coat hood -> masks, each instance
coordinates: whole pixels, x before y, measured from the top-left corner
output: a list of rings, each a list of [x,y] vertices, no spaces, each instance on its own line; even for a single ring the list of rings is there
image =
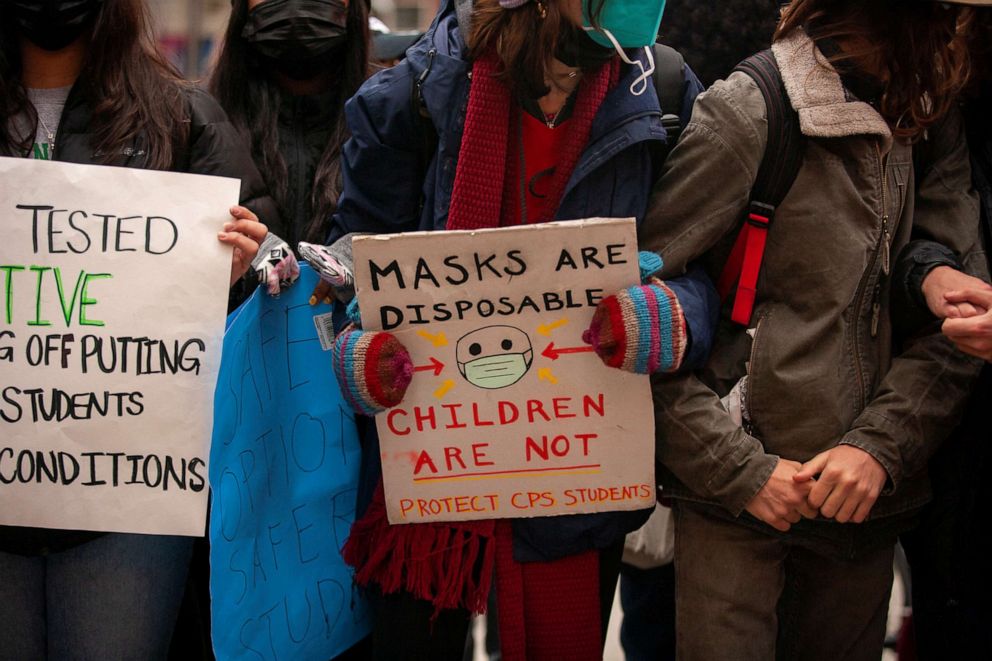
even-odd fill
[[[891,130],[882,116],[868,103],[850,98],[845,89],[840,76],[823,55],[809,36],[802,29],[798,29],[773,44],[772,50],[781,70],[782,78],[792,106],[798,113],[802,132],[805,136],[820,138],[832,138],[856,135],[874,135],[880,137],[886,145],[886,150],[890,147],[892,139]]]

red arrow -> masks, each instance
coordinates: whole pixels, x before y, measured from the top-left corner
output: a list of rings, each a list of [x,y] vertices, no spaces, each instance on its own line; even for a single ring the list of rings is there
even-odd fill
[[[542,355],[552,360],[557,360],[562,355],[594,352],[593,347],[589,346],[566,348],[556,348],[553,343],[550,343],[548,347],[542,352]]]
[[[435,376],[440,376],[444,369],[445,365],[435,358],[430,357],[431,365],[426,365],[414,368],[415,373],[416,372],[434,371]]]

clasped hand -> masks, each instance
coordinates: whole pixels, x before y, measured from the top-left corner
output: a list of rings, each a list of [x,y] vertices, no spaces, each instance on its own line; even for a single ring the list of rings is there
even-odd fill
[[[746,507],[747,511],[760,520],[784,533],[803,518],[813,519],[819,516],[842,523],[861,523],[866,520],[886,483],[887,474],[883,466],[866,451],[851,445],[840,445],[818,455],[804,464],[780,458],[768,481]]]
[[[923,282],[923,293],[931,312],[943,321],[942,332],[961,352],[992,362],[992,286],[979,279],[943,265],[933,270]]]

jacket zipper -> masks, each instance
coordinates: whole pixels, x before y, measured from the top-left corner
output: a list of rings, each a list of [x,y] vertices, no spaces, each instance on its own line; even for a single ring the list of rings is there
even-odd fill
[[[885,171],[885,163],[879,146],[876,141],[875,148],[881,187],[881,231],[869,267],[863,276],[859,286],[855,304],[854,333],[854,352],[855,370],[862,406],[866,405],[868,396],[863,371],[863,364],[860,353],[860,328],[861,310],[864,305],[869,283],[881,258],[882,264],[882,274],[888,276],[890,268],[889,221],[886,199],[887,185]],[[871,319],[869,331],[872,338],[877,336],[880,321],[881,307],[880,303],[881,283],[877,281],[872,291]]]
[[[885,169],[885,163],[887,159],[883,160],[880,149],[876,141],[875,148],[878,161],[881,186],[881,208],[882,230],[881,238],[882,260],[882,269],[883,275],[889,276],[891,268],[891,253],[889,220],[887,200],[887,179]]]
[[[889,276],[891,269],[891,237],[889,223],[887,192],[887,180],[883,158],[876,141],[875,148],[878,159],[881,185],[881,208],[882,230],[880,238],[881,244],[882,266],[882,274],[876,284],[874,292],[872,310],[871,338],[877,337],[880,320],[881,308],[880,302],[881,290],[881,278]]]
[[[872,308],[872,315],[870,332],[872,338],[876,338],[878,334],[881,310],[880,299],[881,288],[880,284],[876,284],[874,295],[874,300]]]

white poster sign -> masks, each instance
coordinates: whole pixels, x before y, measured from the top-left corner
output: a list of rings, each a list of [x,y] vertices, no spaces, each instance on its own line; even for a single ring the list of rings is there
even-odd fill
[[[159,534],[204,535],[207,497],[207,460],[212,424],[213,397],[225,321],[231,254],[216,238],[239,196],[238,180],[161,172],[4,158],[0,160],[0,436],[0,524],[38,527]]]
[[[591,220],[474,232],[437,232],[355,238],[354,247],[358,292],[364,328],[391,331],[409,349],[416,371],[403,403],[377,417],[388,514],[393,524],[454,520],[528,517],[639,509],[654,505],[654,414],[648,378],[606,367],[582,339],[600,300],[639,281],[635,224],[625,220]]]

